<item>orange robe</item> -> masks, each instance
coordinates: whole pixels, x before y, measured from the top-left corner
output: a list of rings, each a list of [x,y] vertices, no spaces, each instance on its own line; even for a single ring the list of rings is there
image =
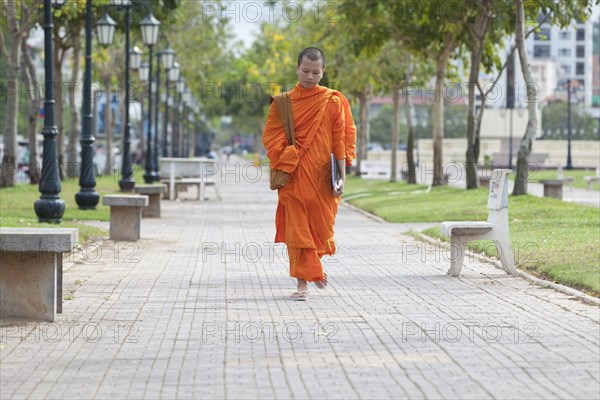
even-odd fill
[[[289,183],[278,191],[278,204],[276,214],[276,231],[275,242],[286,242],[290,261],[290,276],[308,281],[322,280],[324,276],[320,258],[325,254],[332,255],[336,251],[333,228],[340,198],[332,195],[331,178],[330,155],[332,152],[337,160],[345,159],[348,167],[355,157],[356,131],[348,100],[340,93],[322,86],[306,89],[298,83],[290,93],[294,121],[296,146],[289,146],[284,131],[275,102],[271,104],[263,134],[263,140],[272,168],[291,173]]]

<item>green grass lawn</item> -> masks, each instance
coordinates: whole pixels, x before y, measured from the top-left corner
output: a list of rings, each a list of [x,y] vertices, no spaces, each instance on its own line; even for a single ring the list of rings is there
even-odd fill
[[[96,210],[80,210],[75,201],[75,195],[80,189],[78,179],[62,181],[60,197],[65,203],[65,211],[61,224],[55,224],[39,223],[36,215],[33,206],[40,196],[38,185],[31,185],[25,182],[14,187],[0,189],[0,226],[5,227],[74,227],[79,228],[79,240],[81,244],[94,237],[107,236],[107,232],[97,228],[84,225],[78,221],[89,220],[110,221],[110,208],[102,205],[101,198]],[[118,179],[111,176],[97,177],[96,191],[101,195],[119,192]]]
[[[563,177],[573,177],[573,187],[576,188],[587,189],[587,183],[584,179],[585,176],[593,176],[596,174],[595,170],[584,171],[580,170],[563,170]],[[554,168],[554,170],[546,170],[530,171],[528,178],[528,182],[538,182],[539,180],[552,179],[557,179],[557,172]],[[600,186],[598,183],[593,183],[593,190],[599,190]],[[508,176],[510,180],[514,180],[516,174],[509,174]]]
[[[596,296],[600,296],[600,209],[557,200],[526,195],[522,196],[509,196],[509,224],[515,259],[518,267],[563,284],[582,289]],[[356,206],[392,222],[438,222],[456,220],[487,220],[487,207],[488,189],[466,190],[448,187],[434,187],[428,194],[425,186],[374,180],[367,180],[349,177],[344,199]],[[471,242],[469,248],[495,257],[496,249],[487,241]],[[428,236],[440,237],[439,227],[424,231]]]

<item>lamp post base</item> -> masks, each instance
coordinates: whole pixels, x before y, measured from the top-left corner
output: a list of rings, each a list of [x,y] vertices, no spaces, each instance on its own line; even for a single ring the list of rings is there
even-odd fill
[[[133,179],[129,178],[130,179],[122,179],[118,182],[121,192],[133,192],[133,190],[135,186],[135,182]]]
[[[34,203],[34,208],[35,212],[38,217],[39,222],[52,223],[60,223],[65,210],[65,205],[64,201],[57,197],[53,198],[41,198]]]
[[[99,194],[93,189],[82,189],[80,192],[76,193],[75,198],[76,202],[81,210],[95,210],[100,198]]]
[[[148,172],[143,175],[144,181],[145,183],[149,184],[154,182],[160,179],[157,173],[153,171],[152,172]]]

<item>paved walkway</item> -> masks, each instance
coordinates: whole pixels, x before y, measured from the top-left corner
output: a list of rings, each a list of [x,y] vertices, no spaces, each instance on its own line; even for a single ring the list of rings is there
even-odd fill
[[[64,276],[66,302],[56,324],[1,321],[0,398],[301,398],[438,398],[459,399],[560,398],[599,399],[600,395],[600,309],[510,276],[488,264],[468,260],[460,278],[447,277],[448,253],[416,242],[403,234],[410,226],[382,223],[342,206],[336,228],[340,252],[326,262],[331,285],[321,292],[312,286],[308,303],[286,301],[293,288],[282,248],[271,245],[276,195],[268,190],[266,181],[251,184],[230,174],[220,188],[221,202],[208,190],[209,201],[163,202],[163,218],[143,220],[141,241],[134,244],[104,240],[85,247],[84,257],[67,267]]]

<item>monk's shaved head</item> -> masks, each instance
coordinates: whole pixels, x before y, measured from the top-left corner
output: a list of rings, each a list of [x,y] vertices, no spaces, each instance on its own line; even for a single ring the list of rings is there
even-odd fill
[[[310,60],[313,61],[321,60],[323,69],[325,66],[325,56],[322,50],[318,48],[314,47],[308,47],[301,51],[298,57],[298,65],[301,65],[303,58],[306,57]]]

